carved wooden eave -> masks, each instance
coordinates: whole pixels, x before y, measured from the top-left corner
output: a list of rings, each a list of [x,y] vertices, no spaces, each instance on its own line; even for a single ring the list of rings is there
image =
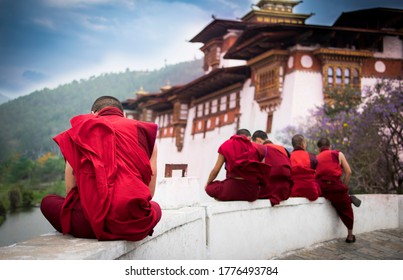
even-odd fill
[[[282,101],[282,98],[279,96],[273,96],[271,97],[262,98],[255,101],[259,102],[258,103],[261,111],[267,112],[267,113],[276,111],[279,107]]]
[[[256,25],[247,27],[242,34],[234,44],[227,52],[224,57],[226,59],[234,59],[249,60],[266,52],[273,49],[287,49],[296,45],[307,46],[313,46],[318,45],[325,48],[331,48],[348,49],[377,51],[382,52],[383,47],[382,42],[383,37],[387,35],[394,36],[401,36],[401,32],[386,30],[372,30],[357,28],[320,26],[314,25],[300,25],[278,24],[276,25]]]
[[[320,48],[314,51],[313,50],[313,54],[317,56],[324,64],[328,63],[330,61],[341,61],[360,62],[363,60],[373,57],[374,53],[370,51],[366,50],[359,50],[339,49]]]
[[[232,29],[235,30],[243,30],[246,26],[246,24],[241,21],[237,20],[214,19],[210,24],[209,24],[200,32],[194,37],[190,40],[190,42],[195,43],[207,43],[211,40],[217,38],[223,38],[223,36],[227,34],[228,30]]]
[[[197,99],[216,91],[227,87],[231,85],[243,82],[250,77],[250,70],[249,66],[238,66],[236,67],[218,68],[203,76],[187,84],[177,91],[178,98],[184,98]]]
[[[335,22],[332,26],[345,27],[350,27],[370,29],[383,30],[388,29],[403,32],[403,10],[399,9],[385,8],[369,8],[371,9],[366,9],[348,12],[343,12]]]
[[[161,112],[172,109],[173,106],[171,102],[170,103],[166,97],[159,97],[147,101],[144,105],[143,107],[151,110],[155,112]]]
[[[293,7],[303,2],[304,1],[292,0],[261,0],[255,5],[261,9],[264,9],[267,4],[277,4],[286,5],[292,7]]]
[[[121,102],[123,106],[124,109],[133,110],[137,110],[150,100],[156,98],[158,94],[154,94],[150,93],[150,94],[143,95],[139,95],[135,98],[131,98]]]
[[[300,24],[304,24],[306,20],[314,14],[301,14],[293,13],[293,7],[301,3],[302,1],[273,0],[260,0],[257,4],[252,6],[252,10],[242,17],[242,20],[247,22],[276,23],[282,22],[287,23]]]
[[[289,51],[287,50],[282,50],[274,49],[253,58],[247,61],[247,65],[251,66],[253,71],[254,68],[261,66],[259,65],[263,63],[265,64],[268,63],[276,62],[274,61],[280,62],[282,63],[286,61],[289,55]]]
[[[300,24],[304,24],[306,20],[314,14],[310,13],[312,14],[293,14],[276,12],[272,12],[269,14],[265,11],[253,10],[243,17],[242,20],[246,22],[250,22],[266,24],[271,22],[273,24],[281,23]]]

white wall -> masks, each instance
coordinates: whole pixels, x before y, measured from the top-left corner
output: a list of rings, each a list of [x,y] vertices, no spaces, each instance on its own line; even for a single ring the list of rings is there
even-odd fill
[[[383,51],[382,53],[378,52],[374,54],[374,57],[385,58],[403,59],[403,41],[398,38],[400,37],[396,36],[385,36],[383,39]]]
[[[297,126],[300,122],[304,121],[306,117],[312,109],[323,104],[322,81],[322,75],[319,73],[304,71],[295,71],[285,76],[282,97],[282,102],[279,109],[273,114],[273,126],[272,130],[274,135],[288,126]]]
[[[338,238],[346,238],[347,231],[329,202],[322,197],[312,203],[304,198],[291,198],[273,207],[268,200],[260,200],[253,202],[244,202],[240,201],[226,202],[213,201],[205,202],[193,200],[188,203],[193,205],[188,208],[185,201],[172,196],[160,195],[154,199],[164,207],[161,221],[155,228],[154,235],[138,242],[117,241],[107,242],[99,242],[95,240],[75,238],[54,233],[42,236],[10,246],[0,248],[0,259],[141,259],[145,260],[152,259],[210,259],[214,260],[223,259],[233,260],[238,259],[272,259],[286,252],[311,246],[318,243]],[[391,229],[403,226],[403,195],[358,195],[362,202],[360,208],[353,208],[355,217],[354,233],[357,234],[382,229]],[[179,193],[189,186],[188,196],[198,197],[200,185],[194,178],[166,179],[166,192]],[[177,201],[179,208],[171,208]]]

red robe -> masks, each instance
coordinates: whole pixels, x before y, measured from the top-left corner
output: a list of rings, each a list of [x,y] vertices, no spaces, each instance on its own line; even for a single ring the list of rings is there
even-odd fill
[[[348,187],[342,183],[341,178],[343,171],[339,162],[339,151],[335,150],[324,149],[317,155],[318,165],[316,171],[316,180],[320,187],[323,195],[326,199],[330,200],[342,221],[348,229],[353,229],[354,216],[351,204],[351,200],[348,191]]]
[[[312,201],[316,200],[321,194],[320,186],[315,182],[315,170],[317,163],[316,157],[304,150],[300,149],[301,150],[294,150],[290,155],[291,165],[292,179],[294,183],[291,193],[291,197],[305,197]]]
[[[269,146],[278,150],[283,154],[288,157],[289,157],[289,153],[288,152],[284,147],[280,145],[274,144],[270,141],[266,141],[263,143],[265,146]]]
[[[161,217],[161,210],[158,204],[151,201],[151,195],[148,185],[151,179],[152,172],[149,160],[153,150],[157,129],[155,124],[135,121],[124,118],[122,112],[116,108],[108,107],[100,111],[97,116],[90,114],[74,117],[71,121],[72,127],[54,138],[65,158],[72,166],[77,186],[68,193],[61,211],[61,221],[63,234],[69,233],[71,228],[71,215],[74,204],[80,201],[84,212],[98,240],[112,240],[121,239],[133,241],[140,240],[152,233],[153,229]]]
[[[264,157],[265,150],[263,146],[259,147],[254,146],[251,141],[244,136],[235,135],[226,141],[219,147],[218,151],[225,159],[226,179],[222,181],[215,180],[206,186],[206,191],[208,195],[222,201],[231,201],[235,200],[252,201],[258,199],[260,189],[260,185],[265,175],[266,174],[270,173],[270,166],[261,162]]]
[[[266,199],[268,198],[273,206],[279,204],[281,201],[286,200],[290,197],[291,191],[293,184],[291,177],[291,166],[290,160],[287,155],[278,149],[271,146],[270,145],[266,145],[267,150],[265,158],[265,163],[271,166],[271,170],[269,174],[265,177],[264,184],[261,188],[259,198]]]

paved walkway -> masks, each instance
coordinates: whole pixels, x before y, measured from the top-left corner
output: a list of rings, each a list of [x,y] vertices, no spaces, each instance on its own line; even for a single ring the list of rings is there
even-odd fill
[[[287,253],[274,259],[285,260],[403,260],[403,228],[397,228],[399,229],[380,230],[356,235],[357,242],[349,244],[345,242],[345,238],[321,243],[311,247]]]

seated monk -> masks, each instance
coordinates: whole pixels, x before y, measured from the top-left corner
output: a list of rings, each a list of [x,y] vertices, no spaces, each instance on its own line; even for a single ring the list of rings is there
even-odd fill
[[[291,169],[292,179],[294,183],[291,193],[291,197],[305,197],[311,201],[315,200],[321,195],[321,191],[319,186],[315,180],[315,170],[318,162],[315,155],[306,151],[306,141],[303,135],[297,134],[292,137],[292,145],[294,149],[291,153],[290,159],[291,161]]]
[[[267,133],[261,130],[258,130],[254,132],[252,136],[252,140],[254,143],[261,144],[267,146],[269,146],[278,150],[282,153],[288,157],[290,157],[290,153],[289,152],[286,148],[280,145],[274,144],[270,139],[269,141]]]
[[[330,140],[326,138],[322,138],[317,141],[317,146],[321,152],[317,155],[318,165],[316,171],[316,179],[321,189],[323,196],[331,202],[341,220],[347,228],[347,237],[345,241],[348,243],[352,243],[357,240],[353,234],[354,215],[351,203],[357,203],[357,208],[361,201],[355,197],[354,202],[348,192],[348,185],[352,172],[348,162],[343,153],[337,150],[331,150]]]
[[[267,164],[271,166],[271,172],[264,177],[264,183],[262,184],[259,196],[260,199],[270,199],[272,206],[279,204],[281,201],[286,200],[290,197],[293,182],[291,178],[291,165],[288,152],[282,145],[276,145],[269,141],[266,133],[259,130],[253,134],[252,139],[255,143],[255,145],[259,145],[260,138],[263,140],[262,144],[265,146],[266,150],[264,161]]]
[[[155,145],[157,125],[124,118],[123,108],[119,100],[110,96],[103,96],[94,101],[91,114],[80,115],[71,119],[71,128],[54,137],[54,141],[58,144],[66,162],[65,174],[66,190],[66,197],[51,195],[44,197],[41,203],[41,211],[56,230],[80,238],[92,238],[100,240],[121,240],[138,241],[153,233],[153,229],[160,220],[162,212],[159,205],[151,199],[155,191],[157,151]]]
[[[218,152],[218,157],[215,165],[210,173],[205,189],[206,193],[210,196],[221,201],[234,201],[236,200],[252,202],[258,199],[260,191],[260,186],[264,175],[270,173],[270,166],[261,162],[264,157],[264,149],[258,149],[250,142],[250,132],[246,129],[239,129],[237,133],[219,147]],[[224,164],[226,171],[226,179],[220,181],[215,179]]]

